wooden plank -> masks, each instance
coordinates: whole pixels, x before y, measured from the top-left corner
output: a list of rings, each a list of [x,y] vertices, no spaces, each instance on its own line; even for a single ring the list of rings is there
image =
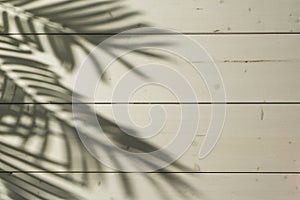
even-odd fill
[[[298,60],[297,56],[294,52],[299,52],[298,47],[291,43],[299,41],[298,36],[273,36],[238,36],[209,37],[196,36],[192,37],[208,51],[215,61],[223,79],[226,92],[227,101],[238,102],[256,101],[260,102],[285,101],[295,102],[299,101],[298,93],[297,91],[299,87],[297,74],[299,73]],[[164,64],[172,69],[177,70],[179,75],[183,75],[188,80],[195,92],[199,102],[211,101],[203,78],[194,70],[192,66],[173,56],[165,60],[150,58],[140,58],[135,55],[127,55],[128,60],[132,62],[132,66],[138,66],[151,63],[160,64]],[[105,81],[101,81],[95,97],[96,101],[118,101],[118,99],[112,99],[112,95],[116,86],[121,78],[129,71],[117,62],[109,67]],[[150,85],[141,88],[133,95],[131,101],[136,102],[170,102],[177,101],[171,93],[159,85]],[[196,64],[201,63],[201,59],[197,60],[191,60]],[[170,77],[165,77],[171,81],[177,83],[177,80],[170,79]],[[274,44],[274,39],[280,42]],[[270,87],[275,88],[277,90],[270,89]],[[160,50],[160,55],[164,55]],[[166,53],[166,58],[170,55]],[[178,84],[178,88],[182,87]]]
[[[230,102],[300,102],[300,95],[298,91],[300,86],[298,75],[300,71],[298,54],[300,53],[299,40],[300,35],[273,35],[207,36],[196,36],[191,37],[204,47],[213,58],[222,76],[226,92],[226,100]],[[33,54],[18,53],[4,50],[0,52],[0,55],[7,56],[15,56],[21,59],[35,59],[43,63],[46,63],[56,67],[48,68],[60,76],[59,78],[61,83],[68,88],[73,88],[76,80],[76,74],[81,64],[86,58],[86,54],[76,46],[72,45],[70,51],[74,50],[71,58],[67,52],[63,60],[68,59],[62,66],[62,60],[58,59],[57,52],[54,53],[49,41],[60,38],[58,41],[70,41],[73,36],[50,36],[40,35],[39,38],[45,51],[44,53],[37,51]],[[149,51],[167,57],[165,58],[157,58],[130,53],[123,58],[136,68],[143,64],[153,63],[166,65],[186,78],[194,90],[199,102],[210,102],[211,99],[204,80],[195,70],[190,64],[175,56],[159,50]],[[113,92],[120,79],[130,71],[120,61],[116,61],[109,67],[99,85],[95,94],[95,100],[99,102],[103,102],[120,101],[117,99],[112,99]],[[158,85],[150,85],[139,88],[132,98],[131,102],[171,102],[178,101],[168,90]],[[15,78],[18,84],[25,87],[30,84],[18,79],[19,75],[12,71],[15,69],[26,69],[22,66],[14,66],[10,65],[1,67],[10,77]],[[195,51],[193,63],[198,65],[202,61]],[[52,99],[51,102],[71,102],[63,98],[59,99]],[[147,74],[140,76],[138,73],[133,75],[143,80]],[[49,99],[44,99],[40,95],[39,102],[49,102]],[[70,71],[69,66],[74,62],[74,69]],[[166,77],[165,79],[176,83],[176,80]],[[154,42],[156,38],[150,37],[149,42]],[[33,87],[29,92],[36,92]],[[100,69],[104,69],[104,65],[100,65]],[[119,49],[116,48],[111,51],[115,52]],[[87,36],[93,38],[97,38],[97,36]],[[126,45],[121,42],[121,46]],[[26,99],[27,102],[33,101]],[[178,88],[182,87],[178,84]]]
[[[299,41],[298,36],[289,37],[285,35],[277,36],[258,36],[207,36],[193,36],[192,38],[202,45],[214,59],[223,79],[227,101],[232,102],[244,102],[251,101],[266,102],[279,101],[299,102],[298,92],[294,89],[299,88],[298,80],[299,68],[299,62],[297,57],[294,53],[300,51],[290,41]],[[162,60],[151,58],[147,58],[139,60],[136,55],[127,55],[128,60],[132,61],[132,66],[140,66],[153,63],[156,64],[161,64],[177,71],[176,73],[186,78],[194,90],[199,102],[206,102],[211,100],[206,84],[203,79],[192,66],[174,55],[164,54],[161,50],[159,55],[165,55],[168,59]],[[139,88],[132,95],[131,102],[174,102],[178,101],[172,93],[167,89],[172,89],[184,88],[179,84],[178,79],[169,76],[161,77],[166,75],[156,72],[157,76],[151,76],[146,78],[142,77],[138,79],[146,82],[160,78],[166,80],[172,83],[178,83],[177,88],[168,88],[168,85],[164,86],[153,84],[149,84]],[[108,84],[100,83],[98,90],[94,98],[98,101],[111,101],[116,102],[121,101],[112,97],[118,83],[124,84],[121,81],[123,77],[129,71],[125,68],[121,68],[119,63],[116,62],[110,66],[107,72],[107,80]],[[195,65],[202,64],[203,60],[197,58],[197,52],[194,52],[195,60],[191,60]]]
[[[212,33],[225,32],[225,33],[238,32],[291,32],[300,30],[298,20],[300,12],[299,7],[299,1],[291,0],[286,1],[282,0],[277,1],[275,5],[272,0],[265,0],[261,1],[257,0],[238,1],[232,0],[217,0],[209,1],[199,0],[193,1],[191,0],[183,2],[179,0],[174,1],[170,0],[164,1],[148,1],[130,0],[129,3],[131,7],[135,8],[145,14],[141,18],[154,23],[153,24],[154,26],[170,28],[181,32],[194,33],[204,32],[205,33]]]
[[[272,0],[247,0],[242,2],[233,0],[214,0],[210,1],[198,0],[188,0],[183,2],[179,0],[167,0],[163,1],[155,0],[151,1],[143,0],[130,0],[115,4],[106,4],[94,5],[84,9],[79,9],[81,4],[85,6],[93,3],[86,2],[82,3],[74,2],[67,5],[60,5],[56,10],[49,8],[47,12],[43,11],[31,10],[42,5],[52,4],[60,0],[48,2],[35,2],[27,5],[19,6],[40,17],[50,18],[52,22],[64,23],[64,27],[53,23],[49,24],[51,28],[56,28],[55,32],[73,32],[69,28],[81,33],[94,33],[115,32],[123,27],[128,27],[133,28],[141,26],[144,22],[153,26],[173,29],[181,32],[192,33],[236,33],[241,32],[245,33],[266,32],[299,32],[300,28],[299,17],[300,13],[298,0],[278,0],[275,5]],[[33,18],[33,22],[36,24],[48,22],[37,18]],[[32,17],[31,15],[23,15],[18,12],[17,15],[26,20]],[[8,32],[15,33],[20,33],[19,29],[10,28]],[[28,30],[21,30],[21,32],[31,33],[35,31],[30,29]],[[9,9],[13,19],[15,14],[13,9]],[[128,6],[120,10],[118,6]],[[106,9],[107,13],[100,12]],[[135,14],[125,15],[127,13],[133,13]],[[68,6],[74,9],[67,9]],[[90,17],[90,13],[95,14]],[[84,26],[79,26],[83,24],[88,24]],[[82,17],[78,18],[81,13]],[[133,12],[140,12],[138,14]],[[45,30],[40,31],[45,32]]]
[[[178,161],[164,170],[180,172],[187,171],[196,172],[297,172],[300,168],[299,155],[298,155],[300,143],[299,131],[299,105],[229,105],[221,137],[212,152],[205,159],[199,160],[198,156],[210,119],[210,107],[206,105],[198,105],[200,112],[200,120],[199,127],[196,131],[196,137],[190,147]],[[1,105],[2,120],[1,131],[1,161],[4,166],[8,165],[6,170],[12,170],[16,166],[22,171],[111,171],[113,170],[101,165],[91,157],[82,144],[78,137],[77,133],[68,122],[51,117],[51,113],[38,115],[34,118],[34,113],[26,115],[25,110],[22,115],[16,114],[23,111],[16,105],[12,106],[9,113],[7,105]],[[167,116],[164,126],[156,136],[149,139],[135,140],[127,137],[117,126],[112,115],[111,105],[97,105],[95,109],[99,110],[102,128],[113,142],[126,150],[144,152],[153,151],[162,147],[172,141],[176,136],[180,122],[187,125],[193,120],[188,117],[181,120],[180,111],[180,105],[164,105]],[[144,126],[151,122],[148,112],[152,105],[130,105],[129,109],[133,122],[139,126]],[[117,125],[132,131],[136,130],[136,126],[130,127],[122,122]],[[152,123],[161,123],[162,119],[153,118]],[[31,120],[36,121],[37,125],[29,126]],[[86,129],[90,130],[91,125],[86,125]],[[194,105],[183,105],[192,107]],[[117,153],[113,156],[118,157]]]
[[[249,200],[254,198],[258,200],[272,199],[277,200],[298,200],[300,195],[299,188],[299,175],[287,174],[199,174],[195,173],[189,174],[163,174],[159,173],[149,174],[130,174],[110,173],[100,174],[102,173],[84,174],[90,179],[86,179],[87,185],[77,185],[75,182],[64,180],[55,176],[55,174],[41,173],[32,173],[28,174],[22,173],[15,173],[11,175],[7,174],[1,174],[3,186],[7,186],[11,193],[27,195],[26,189],[32,192],[31,196],[36,195],[36,196],[51,197],[54,199],[68,199],[72,197],[72,199],[99,199],[99,195],[103,199],[181,199],[186,198],[191,200],[196,199],[213,200],[222,199],[226,200],[233,199]],[[22,184],[22,190],[12,186],[20,186],[20,180],[26,180],[27,182]],[[59,193],[52,185],[60,188]],[[63,198],[54,198],[55,195],[65,197]],[[71,177],[75,174],[64,173]],[[30,183],[35,187],[33,189]],[[38,180],[42,181],[38,184]]]
[[[177,0],[154,1],[129,0],[122,3],[128,5],[128,9],[114,11],[96,19],[106,23],[96,26],[76,27],[76,21],[72,29],[68,29],[68,25],[62,26],[11,8],[0,7],[0,28],[9,33],[13,33],[14,38],[25,43],[17,48],[12,44],[0,45],[1,66],[0,89],[1,102],[0,109],[0,177],[0,199],[6,199],[9,194],[11,199],[27,198],[66,199],[110,199],[205,199],[209,200],[224,199],[280,199],[295,200],[300,198],[299,186],[300,180],[299,174],[300,164],[298,153],[300,149],[299,125],[300,116],[299,71],[300,35],[293,32],[300,33],[300,3],[296,0],[280,0],[275,3],[270,0],[248,0],[241,2],[230,0],[215,0],[207,2],[200,0],[188,0],[184,2]],[[135,140],[123,135],[119,137],[122,132],[115,123],[112,111],[112,105],[97,105],[96,108],[104,130],[115,143],[125,150],[138,151],[147,151],[160,148],[174,138],[180,122],[190,125],[196,119],[189,116],[180,119],[180,106],[197,107],[200,111],[200,117],[195,139],[189,148],[178,161],[156,173],[122,173],[101,164],[90,155],[80,140],[74,127],[70,104],[55,104],[55,102],[71,102],[70,94],[62,85],[72,90],[80,64],[86,57],[85,50],[78,48],[77,43],[86,44],[88,51],[108,36],[103,33],[113,34],[121,27],[140,27],[145,22],[154,26],[172,29],[189,34],[210,53],[219,69],[223,79],[228,101],[237,105],[227,105],[227,115],[221,138],[209,156],[202,160],[198,159],[199,150],[207,133],[211,115],[210,96],[203,80],[188,63],[157,50],[151,51],[165,58],[160,59],[149,56],[140,56],[129,54],[124,56],[135,67],[147,63],[166,64],[188,79],[196,93],[197,101],[206,105],[173,105],[168,103],[177,102],[173,94],[162,87],[155,85],[141,87],[129,101],[143,103],[128,106],[133,121],[140,127],[162,122],[162,118],[152,118],[148,111],[154,106],[164,107],[166,112],[166,121],[159,134],[147,140]],[[103,103],[119,102],[111,96],[121,77],[129,71],[121,62],[117,60],[109,69],[101,81],[96,93],[96,101]],[[23,61],[31,58],[50,65],[55,75],[51,74],[37,85],[32,79],[41,79],[41,69],[31,71],[20,64],[2,64],[3,56],[16,56],[13,61]],[[75,9],[73,14],[88,14],[114,7],[112,3],[107,3],[108,7],[94,7],[86,13]],[[206,64],[194,51],[192,64]],[[47,30],[53,33],[74,33],[74,35],[44,35]],[[118,164],[118,154],[111,152],[104,152],[110,154]],[[133,10],[141,11],[139,15],[125,13]],[[101,35],[77,35],[76,33],[98,33]],[[45,103],[51,104],[17,104],[26,102]],[[89,129],[88,118],[84,118],[85,122],[84,126]],[[24,24],[23,29],[16,23],[18,19]],[[282,103],[281,105],[269,105],[265,102]],[[127,128],[129,124],[124,122],[119,125]],[[117,109],[128,105],[113,105]],[[74,4],[89,3],[76,1],[68,5]],[[68,19],[69,12],[65,12],[64,20]],[[4,20],[8,13],[8,27]],[[166,77],[171,83],[177,80]],[[43,87],[50,90],[41,90],[37,87]],[[44,24],[50,25],[46,30]],[[63,9],[65,4],[57,10]],[[61,15],[54,15],[55,19]]]

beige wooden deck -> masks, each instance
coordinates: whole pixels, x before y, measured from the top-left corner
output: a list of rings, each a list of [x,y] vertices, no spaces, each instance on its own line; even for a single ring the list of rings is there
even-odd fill
[[[47,10],[33,10],[35,6],[43,5],[47,1],[39,1],[29,4],[17,5],[18,1],[11,1],[19,10],[0,2],[0,94],[1,98],[0,113],[0,199],[81,199],[136,200],[145,199],[234,200],[296,200],[300,199],[300,91],[300,0],[184,0],[127,0],[102,6],[92,6],[85,10],[71,13],[65,23],[80,22],[80,15],[90,14],[96,16],[107,9],[115,8],[103,15],[103,25],[99,22],[86,27],[73,24],[72,30],[61,26],[56,20],[65,14],[53,16],[46,21]],[[200,110],[201,116],[195,139],[188,150],[174,163],[159,171],[148,173],[137,172],[129,173],[117,171],[101,164],[88,153],[79,139],[71,119],[71,99],[66,89],[55,97],[55,84],[72,90],[79,67],[87,55],[74,41],[80,41],[90,50],[103,39],[117,33],[120,27],[130,28],[139,27],[143,22],[151,26],[170,29],[183,33],[202,45],[212,57],[219,69],[224,82],[227,105],[225,124],[220,138],[214,149],[206,158],[199,160],[198,153],[209,126],[211,114],[210,96],[204,81],[189,64],[177,58],[163,59],[156,57],[132,54],[126,55],[126,59],[133,67],[145,63],[156,63],[167,64],[188,78],[199,100],[188,104],[177,101],[173,94],[159,86],[153,85],[142,87],[134,95],[128,105],[114,100],[111,96],[121,77],[130,70],[121,62],[117,61],[111,65],[97,88],[95,95],[97,113],[103,121],[104,130],[111,135],[123,132],[115,126],[112,108],[128,106],[132,118],[137,125],[144,126],[150,122],[155,123],[161,119],[151,119],[148,113],[152,106],[159,105],[165,108],[167,115],[166,122],[159,135],[148,141],[127,141],[123,137],[113,139],[125,147],[143,151],[153,146],[160,147],[176,136],[179,121],[187,123],[194,119],[180,117],[180,106],[195,106]],[[27,78],[42,78],[39,74],[28,74],[32,68],[26,67],[25,59],[44,63],[50,75],[57,78],[50,79],[50,90],[43,94],[33,85],[44,87],[43,83],[31,82]],[[83,1],[76,4],[83,7],[97,1]],[[128,11],[138,11],[128,18],[124,14]],[[29,24],[28,19],[34,28],[27,25],[21,29],[18,23]],[[171,56],[161,51],[151,51],[162,56]],[[69,4],[65,4],[56,9],[63,11]],[[195,59],[191,63],[202,63],[201,59]],[[97,17],[91,17],[91,21],[98,21]],[[67,70],[67,66],[71,66],[75,69]],[[65,93],[67,98],[59,98]],[[57,0],[47,3],[63,2]],[[119,10],[120,5],[127,6]],[[28,15],[32,10],[35,15]],[[30,53],[22,52],[23,48]],[[110,102],[122,104],[115,105]],[[19,60],[19,64],[13,63]]]

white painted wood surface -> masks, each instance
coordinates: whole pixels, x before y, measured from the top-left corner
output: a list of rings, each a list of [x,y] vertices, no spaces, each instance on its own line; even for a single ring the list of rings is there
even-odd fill
[[[210,121],[210,106],[206,105],[198,105],[200,115],[200,119],[192,119],[188,118],[182,119],[180,114],[181,106],[192,107],[196,105],[160,105],[165,109],[166,115],[166,119],[159,119],[151,118],[150,110],[154,105],[129,105],[129,114],[136,127],[127,127],[130,125],[120,123],[117,125],[130,129],[129,134],[136,129],[147,125],[160,124],[161,120],[165,120],[165,124],[155,137],[143,140],[147,144],[152,145],[158,149],[168,144],[171,140],[175,138],[180,127],[180,122],[187,125],[194,120],[199,120],[199,126],[196,132],[196,138],[189,148],[177,162],[164,170],[175,172],[274,172],[297,172],[300,167],[300,162],[298,153],[300,150],[299,126],[300,114],[298,105],[228,105],[225,123],[221,137],[213,150],[208,157],[202,160],[198,159],[199,150],[207,131]],[[1,141],[6,145],[1,144],[1,158],[12,163],[18,163],[18,167],[23,171],[30,171],[57,170],[62,171],[66,170],[77,171],[87,170],[88,171],[98,171],[97,166],[93,164],[87,168],[83,168],[82,164],[74,164],[74,168],[67,168],[61,165],[47,165],[47,162],[42,161],[36,167],[21,161],[30,161],[39,160],[37,156],[43,147],[34,144],[39,144],[39,137],[31,137],[24,146],[21,138],[16,137],[17,134],[10,137],[6,135],[1,137]],[[63,138],[58,134],[61,130],[56,128],[56,134],[49,138],[47,150],[45,156],[51,160],[52,159],[62,163],[67,162],[67,153],[66,145]],[[72,132],[65,132],[69,135],[68,140],[73,141],[74,148],[69,152],[74,155],[72,163],[80,163],[83,157],[91,157],[85,152],[76,149],[84,148],[80,141],[72,139]],[[101,116],[114,122],[115,120],[112,109],[118,109],[127,105],[97,105],[96,109]],[[123,141],[122,146],[127,149],[139,147],[142,152],[147,151],[147,147],[137,142],[129,142]],[[112,169],[102,166],[101,171],[111,171]],[[10,118],[8,114],[1,119],[5,122]],[[7,144],[15,147],[15,149],[7,147]],[[6,106],[2,105],[1,110],[5,110]],[[52,122],[52,126],[55,127],[56,123]],[[18,147],[24,151],[18,150]]]
[[[248,0],[244,1],[228,0],[214,0],[210,1],[202,0],[189,0],[185,1],[175,0],[168,0],[160,1],[158,0],[148,1],[131,0],[127,2],[129,6],[138,10],[144,15],[141,18],[151,22],[155,26],[169,28],[187,33],[214,33],[223,32],[227,33],[238,32],[297,32],[300,30],[299,21],[300,12],[299,3],[297,0],[279,0],[275,2],[271,0]]]
[[[287,199],[292,200],[298,200],[300,195],[299,188],[299,175],[269,174],[249,174],[245,173],[237,174],[228,173],[212,174],[201,174],[197,173],[185,174],[166,174],[162,173],[146,174],[125,174],[111,173],[107,174],[97,173],[89,174],[90,187],[86,188],[71,184],[67,181],[62,179],[58,181],[53,174],[45,173],[41,174],[33,173],[27,174],[19,173],[15,173],[14,177],[26,179],[30,175],[33,185],[35,178],[40,178],[61,188],[68,189],[72,189],[74,193],[81,197],[86,197],[92,200],[98,200],[100,198],[105,200],[116,199],[144,199],[148,200],[153,199],[198,199],[200,198],[212,200],[225,199],[225,200],[236,199],[242,199],[249,200],[254,198],[258,200],[272,199],[277,200]],[[35,194],[40,195],[38,190],[34,190],[32,186],[28,185],[24,187],[32,193],[26,192],[27,197],[35,198]],[[121,187],[120,176],[128,185],[128,187]],[[56,199],[52,194],[44,192],[44,197]],[[41,187],[45,186],[45,182],[38,185]],[[10,175],[7,174],[3,176],[9,177]],[[169,181],[173,185],[168,185]]]
[[[300,98],[299,88],[300,86],[299,76],[300,70],[299,66],[300,62],[299,56],[300,50],[299,44],[300,40],[300,35],[272,35],[231,35],[221,36],[217,35],[209,36],[190,36],[196,41],[205,48],[216,64],[222,76],[226,93],[226,100],[229,102],[299,102]],[[124,58],[136,68],[149,63],[163,64],[175,70],[186,78],[194,90],[199,102],[210,102],[211,98],[209,94],[204,80],[196,71],[192,65],[173,55],[156,50],[149,50],[149,52],[156,53],[167,56],[168,59],[151,58],[134,54],[129,54]],[[112,95],[119,81],[129,70],[117,61],[109,67],[105,74],[105,78],[99,83],[98,88],[95,94],[95,101],[100,102],[118,102],[118,99],[112,99]],[[176,102],[178,101],[170,91],[158,85],[149,85],[138,89],[132,97],[131,102]],[[48,40],[45,36],[41,35],[39,37],[45,49],[45,53],[38,53],[41,62],[45,62],[53,66],[61,66],[60,62],[54,57],[53,53],[50,49]],[[71,74],[63,70],[63,67],[56,67],[55,70],[59,75],[64,74],[61,78],[61,82],[69,88],[72,88],[76,80],[75,72]],[[74,47],[77,69],[80,69],[81,64],[86,58],[86,54]],[[10,71],[23,66],[12,66],[1,67],[8,72],[13,77],[17,76]],[[10,55],[13,53],[4,50],[0,51],[2,55]],[[37,55],[20,55],[20,57],[29,58],[33,58]],[[193,60],[194,64],[201,63],[201,60]],[[67,40],[71,36],[63,36]],[[48,36],[51,38],[55,38],[59,36]],[[139,78],[144,79],[143,75]],[[136,73],[136,77],[140,76]]]
[[[0,135],[0,157],[1,169],[12,173],[1,173],[0,186],[0,199],[5,192],[1,185],[7,186],[28,199],[33,199],[42,194],[49,199],[56,199],[53,193],[38,189],[42,187],[48,189],[54,186],[88,199],[194,199],[215,200],[219,199],[296,200],[300,198],[299,186],[300,180],[299,176],[300,162],[299,154],[300,148],[299,122],[300,82],[300,46],[300,0],[246,0],[242,1],[234,0],[183,0],[129,0],[122,3],[130,8],[142,13],[129,20],[138,23],[146,22],[155,27],[168,28],[185,33],[204,47],[213,58],[223,78],[226,91],[227,101],[237,103],[233,105],[227,105],[227,115],[222,135],[215,148],[207,158],[201,160],[197,158],[200,147],[207,130],[210,114],[210,105],[198,105],[201,114],[200,123],[195,140],[187,152],[175,163],[156,173],[121,173],[97,163],[85,149],[70,127],[61,128],[55,120],[52,124],[54,134],[49,137],[50,144],[44,153],[46,160],[40,159],[41,147],[37,145],[41,138],[37,136],[24,145],[18,136]],[[170,103],[178,101],[167,91],[157,86],[148,86],[140,89],[131,100],[142,104],[129,106],[134,122],[140,125],[145,125],[151,120],[147,112],[153,105],[148,103]],[[191,66],[173,57],[169,61],[132,55],[126,55],[135,66],[151,62],[168,64],[186,76],[195,90],[200,103],[210,103],[210,98],[203,80],[195,74]],[[110,103],[112,92],[119,79],[128,71],[117,62],[110,67],[105,76],[106,82],[100,84],[95,100],[102,103]],[[168,113],[167,122],[160,135],[150,140],[152,145],[162,145],[174,137],[179,118],[179,105],[162,105]],[[46,52],[36,52],[41,60],[53,66],[61,66],[60,62],[54,55],[49,44],[49,38],[59,37],[55,35],[47,36],[40,34],[38,37]],[[14,129],[14,122],[6,112],[9,106],[18,111],[14,105],[2,104],[0,108],[3,117],[2,123],[9,123],[10,134],[19,134],[24,129]],[[51,68],[63,77],[62,81],[65,86],[73,88],[75,72],[69,76],[62,68]],[[104,117],[113,121],[111,105],[97,105],[98,112]],[[14,80],[18,79],[11,70],[21,66],[0,65],[1,69],[7,72]],[[76,66],[80,66],[86,55],[75,47]],[[66,145],[61,133],[68,133],[67,138],[71,144],[71,160],[65,151]],[[45,33],[42,20],[34,21],[38,28],[35,33],[24,31],[30,34]],[[14,26],[7,31],[14,37],[22,40],[23,36],[19,35],[20,31]],[[113,32],[104,27],[100,31],[95,27],[99,31],[83,30],[78,32],[102,34]],[[103,19],[112,19],[119,14],[115,12],[107,14]],[[1,55],[13,55],[5,50],[0,50]],[[12,10],[9,20],[13,21],[16,14]],[[47,99],[41,97],[39,102],[48,103]],[[21,18],[27,20],[28,16],[20,13]],[[201,63],[201,60],[193,60],[193,63]],[[182,121],[188,123],[191,119],[187,118]],[[130,145],[125,144],[125,148],[131,149]],[[70,161],[70,166],[65,165],[66,161]],[[65,199],[73,199],[66,194]],[[117,23],[113,27],[118,27],[122,25]],[[66,40],[71,36],[63,35]],[[1,131],[9,130],[2,127]]]
[[[226,100],[230,102],[298,102],[300,98],[298,90],[300,86],[299,79],[300,70],[299,65],[300,60],[298,56],[300,51],[298,44],[300,40],[299,35],[250,35],[241,36],[231,35],[229,36],[192,36],[191,38],[203,46],[212,57],[218,68],[222,77],[226,93]],[[175,70],[181,75],[187,79],[195,92],[199,102],[210,102],[211,98],[208,92],[206,84],[204,80],[192,65],[173,55],[166,53],[166,57],[170,56],[169,60],[142,58],[138,59],[136,55],[127,55],[128,60],[132,62],[134,66],[139,67],[150,63],[162,64]],[[108,68],[106,80],[108,84],[103,81],[99,84],[98,92],[96,93],[95,100],[105,102],[107,101],[118,102],[118,99],[113,99],[112,96],[115,88],[128,70],[116,62]],[[140,88],[133,94],[131,102],[176,102],[178,101],[172,93],[168,89],[158,85],[149,85]],[[199,60],[191,60],[196,65],[202,62],[196,51],[194,57],[199,57]],[[161,77],[177,84],[178,81],[169,77]],[[177,88],[183,87],[178,83]],[[157,51],[163,55],[163,51]],[[140,80],[146,80],[142,76]]]
[[[119,4],[133,11],[137,11],[141,14],[127,20],[138,24],[141,23],[146,23],[153,26],[172,29],[186,33],[236,33],[243,32],[247,33],[266,32],[299,32],[300,28],[299,18],[300,14],[299,2],[296,0],[277,0],[275,3],[271,0],[246,0],[242,1],[230,0],[213,0],[209,1],[203,0],[188,0],[184,1],[178,0],[166,0],[162,1],[158,0],[147,1],[143,0],[129,0]],[[88,30],[82,30],[79,32],[92,32],[100,27],[101,32],[109,32],[108,29],[112,27],[116,28],[124,25],[124,23],[115,23],[108,26],[96,25]],[[113,19],[120,14],[124,13],[124,9],[117,9],[100,18],[109,20]],[[31,9],[36,7],[42,3],[32,3],[23,7],[25,9]],[[102,10],[113,7],[112,5],[103,6]],[[48,3],[61,2],[58,0],[54,0]],[[97,8],[90,9],[90,12],[95,12]],[[13,28],[10,33],[17,32]],[[77,3],[84,5],[84,2]],[[60,7],[63,9],[64,5]]]

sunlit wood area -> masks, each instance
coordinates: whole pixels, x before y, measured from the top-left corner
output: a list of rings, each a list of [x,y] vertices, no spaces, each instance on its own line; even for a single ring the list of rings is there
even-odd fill
[[[300,0],[120,0],[114,1],[92,0],[34,0],[0,0],[0,200],[68,199],[77,200],[280,200],[300,200]],[[190,61],[185,57],[163,49],[174,49],[181,38],[186,38],[203,49],[204,54],[194,51],[187,51]],[[176,156],[166,151],[160,151],[181,136],[182,144],[191,140],[182,153],[175,147]],[[226,108],[221,130],[217,138],[210,133],[217,130],[212,121],[222,119],[216,111],[221,107]],[[213,71],[206,66],[215,66],[221,81],[217,84],[205,76]],[[124,157],[123,151],[130,152],[130,155],[143,155],[136,160],[137,166],[132,166],[131,158]],[[97,141],[99,128],[110,142]],[[187,86],[192,89],[193,98],[182,96],[175,91],[191,94],[186,91]],[[211,146],[205,157],[200,158],[201,147]],[[160,152],[152,160],[147,157],[149,152]],[[156,70],[167,65],[170,73]],[[213,98],[214,94],[221,94],[224,88],[224,98]],[[104,64],[108,58],[115,58],[109,66]],[[172,72],[184,78],[182,82],[173,76]],[[198,73],[197,67],[206,70],[203,74]],[[91,122],[92,117],[99,123],[98,127]],[[115,150],[109,145],[116,145],[120,151]],[[94,55],[93,51],[100,51],[99,57]],[[88,96],[89,92],[93,92],[93,100]],[[85,73],[85,79],[77,79]],[[150,136],[138,138],[144,133]],[[154,30],[169,30],[163,33]],[[83,70],[86,65],[90,70]],[[151,128],[153,124],[160,127]],[[197,110],[197,120],[194,114]]]

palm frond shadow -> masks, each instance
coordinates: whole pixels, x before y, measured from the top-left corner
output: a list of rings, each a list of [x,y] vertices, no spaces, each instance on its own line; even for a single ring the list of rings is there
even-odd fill
[[[72,107],[70,103],[72,99],[72,91],[61,84],[59,75],[43,62],[28,58],[35,50],[47,54],[53,53],[54,57],[58,59],[67,70],[71,73],[76,66],[72,46],[77,45],[88,54],[90,50],[89,44],[96,45],[113,34],[134,27],[141,27],[141,23],[107,28],[112,24],[122,22],[139,13],[135,12],[127,12],[125,8],[114,1],[62,1],[30,7],[30,5],[40,1],[17,0],[1,1],[8,4],[0,4],[0,10],[3,22],[0,28],[1,32],[9,35],[0,37],[0,100],[0,155],[0,177],[7,188],[11,199],[81,199],[85,198],[73,191],[72,187],[89,190],[94,180],[90,178],[91,174],[78,172],[101,172],[105,168],[88,153],[82,144],[72,122]],[[157,150],[154,145],[130,136],[123,132],[127,128],[121,128],[116,124],[102,116],[98,115],[98,119],[101,126],[110,139],[124,148],[130,147],[132,151],[147,152]],[[185,186],[197,193],[199,192],[182,179],[176,179],[176,185],[169,183],[168,176],[162,176],[163,181],[172,186],[173,191],[184,197],[179,188]],[[46,33],[52,51],[47,50],[39,34],[37,26],[41,17],[48,19],[50,23],[43,23],[42,30]],[[125,193],[134,199],[135,191],[127,181],[127,174],[120,174],[120,179]],[[168,199],[161,186],[157,185],[155,178],[149,177],[148,180],[164,198]],[[19,7],[26,11],[12,17],[11,12],[7,12],[12,6]],[[19,173],[27,171],[43,171],[49,173],[50,178],[44,178],[35,173]],[[103,32],[102,26],[104,26],[107,34],[96,35],[90,34],[73,36],[74,33],[96,33]],[[161,57],[157,54],[152,54],[141,50],[136,53],[147,56]],[[17,30],[22,33],[21,38],[10,35],[11,30]],[[50,38],[51,34],[61,34],[71,33],[69,40],[59,35]],[[126,68],[134,68],[129,61],[120,60]],[[113,13],[122,9],[121,14],[106,18],[107,13]],[[114,44],[110,48],[126,48],[126,46]],[[185,168],[177,162],[174,166],[179,169]],[[45,100],[49,102],[61,102],[57,104],[44,104]],[[58,187],[55,180],[66,183]],[[108,49],[105,49],[109,55],[114,53]],[[116,158],[115,164],[123,165]],[[92,28],[96,25],[101,25],[99,29]],[[59,173],[68,171],[73,173]],[[108,153],[114,156],[113,151]],[[93,15],[98,15],[95,20]],[[95,63],[96,67],[100,63]],[[58,151],[60,156],[56,156]]]
[[[41,39],[41,36],[35,34],[46,33],[47,39],[51,47],[51,52],[62,64],[68,71],[73,71],[75,60],[71,46],[76,46],[80,48],[89,55],[90,50],[88,44],[97,45],[111,36],[129,29],[143,27],[148,25],[137,22],[126,22],[140,13],[130,11],[120,4],[123,1],[63,1],[53,2],[41,1],[5,0],[1,2],[9,4],[2,4],[7,9],[2,11],[2,17],[4,22],[1,28],[4,33],[15,33],[15,30],[22,34],[22,38],[24,42],[41,51],[47,51],[43,43],[45,39]],[[14,6],[23,9],[27,13],[20,16],[20,14],[13,16],[8,10],[14,10]],[[120,58],[126,68],[132,68],[129,62]],[[134,53],[141,54],[145,54],[144,50],[138,50]],[[93,59],[95,67],[99,66],[97,59]],[[119,47],[111,47],[111,49],[107,49],[108,53],[113,51],[114,48],[121,48]],[[41,26],[41,19],[46,21]],[[101,74],[102,68],[97,68]],[[69,37],[64,37],[65,34],[69,34]],[[56,35],[56,37],[51,37],[51,35]],[[147,56],[152,56],[148,52]],[[128,48],[127,45],[122,48]],[[17,23],[9,23],[11,21]],[[42,34],[42,38],[46,36]]]

